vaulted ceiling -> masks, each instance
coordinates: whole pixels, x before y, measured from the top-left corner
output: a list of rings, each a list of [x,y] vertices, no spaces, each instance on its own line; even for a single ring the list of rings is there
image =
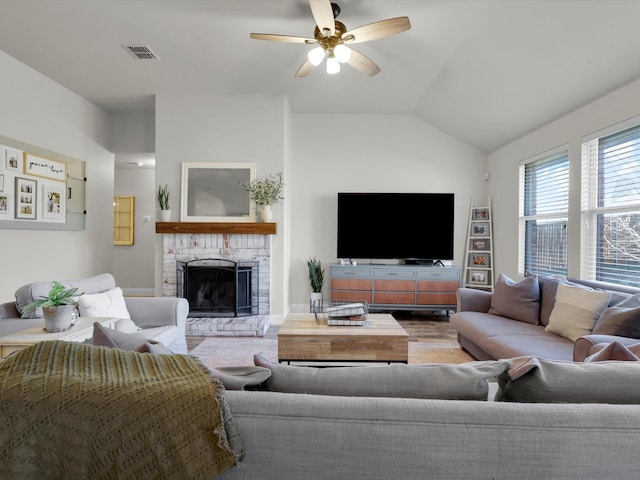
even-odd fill
[[[312,37],[314,24],[307,0],[1,0],[0,5],[0,49],[90,101],[112,112],[153,110],[154,93],[193,93],[206,94],[269,93],[286,94],[293,113],[410,114],[487,153],[625,84],[640,77],[640,0],[338,0],[342,11],[339,20],[351,28],[392,17],[408,15],[413,28],[395,36],[360,44],[356,48],[377,63],[383,71],[371,78],[345,65],[339,75],[329,76],[320,67],[304,79],[293,76],[305,59],[310,46],[250,40],[249,32],[276,33]],[[160,60],[137,60],[123,47],[126,43],[148,45]]]

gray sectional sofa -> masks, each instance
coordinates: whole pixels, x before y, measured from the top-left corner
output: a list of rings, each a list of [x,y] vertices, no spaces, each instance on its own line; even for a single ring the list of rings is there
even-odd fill
[[[125,309],[136,326],[140,329],[139,333],[150,339],[161,343],[174,353],[187,354],[186,336],[186,320],[189,309],[188,301],[184,298],[164,297],[124,297]],[[51,286],[51,281],[43,281],[24,285],[16,291],[16,300],[0,304],[0,337],[44,324],[40,312],[24,313],[24,306],[36,298],[47,294]],[[95,276],[72,280],[65,280],[59,281],[68,288],[73,287],[78,287],[78,291],[90,295],[116,290],[116,283],[114,277],[109,273],[103,273]],[[107,315],[119,318],[119,315]]]
[[[591,352],[595,345],[617,341],[625,346],[640,343],[640,289],[602,282],[541,277],[528,277],[517,284],[501,277],[502,281],[498,280],[494,293],[468,288],[459,288],[457,311],[450,319],[450,324],[457,332],[461,347],[480,360],[534,356],[547,359],[567,361],[583,361]],[[549,330],[549,323],[553,317],[557,293],[560,285],[606,293],[610,295],[600,314],[589,309],[576,314],[583,317],[592,314],[596,317],[607,317],[608,325],[596,320],[591,329],[586,326],[577,338],[568,338]],[[628,332],[633,331],[636,338],[617,334],[611,323],[616,321],[615,316],[621,317],[620,310],[627,316],[626,320],[635,322],[636,327],[617,330]],[[562,320],[562,316],[571,316],[559,307],[555,312],[555,318]],[[581,298],[568,303],[585,303]],[[599,330],[606,334],[596,334]],[[523,292],[524,283],[528,284]]]
[[[270,391],[227,391],[225,397],[244,448],[242,463],[221,475],[223,479],[297,480],[307,478],[316,480],[353,479],[381,480],[398,479],[450,479],[541,480],[637,479],[637,443],[640,438],[640,390],[628,387],[640,373],[640,362],[566,363],[541,363],[512,381],[501,362],[474,362],[458,366],[397,365],[317,369],[296,366],[270,365],[271,378],[262,386]],[[499,370],[499,401],[485,401],[483,383]],[[530,392],[545,392],[536,397]],[[591,397],[591,392],[606,393]]]

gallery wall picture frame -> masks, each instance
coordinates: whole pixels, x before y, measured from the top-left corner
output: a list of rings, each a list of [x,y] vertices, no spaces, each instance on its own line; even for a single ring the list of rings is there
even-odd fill
[[[15,178],[15,219],[36,219],[37,211],[37,181],[35,180],[18,177]]]
[[[4,174],[0,174],[0,192],[4,192]]]
[[[22,173],[21,169],[22,165],[21,158],[23,152],[19,150],[11,148],[5,148],[5,166],[6,170],[16,172]]]
[[[65,182],[67,177],[67,172],[66,163],[61,161],[55,160],[42,156],[27,152],[24,152],[23,171],[26,174],[54,180],[62,182]]]
[[[4,194],[0,194],[0,216],[4,216],[9,215],[9,202],[10,200],[8,195]]]
[[[471,237],[485,237],[489,235],[489,222],[473,222],[471,226]]]
[[[66,210],[65,203],[66,197],[64,188],[57,187],[45,184],[42,188],[43,190],[43,199],[42,218],[64,221],[66,217]]]
[[[255,222],[255,203],[242,185],[255,180],[256,164],[252,163],[212,162],[184,162],[182,166],[182,180],[180,217],[182,222]]]
[[[488,285],[488,276],[487,271],[483,270],[470,270],[469,275],[469,283],[477,285]]]

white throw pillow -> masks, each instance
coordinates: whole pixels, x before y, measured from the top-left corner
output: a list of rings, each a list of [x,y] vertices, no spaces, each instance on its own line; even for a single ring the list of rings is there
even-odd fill
[[[123,293],[121,288],[118,287],[101,293],[93,294],[86,294],[78,298],[78,306],[81,316],[86,317],[112,317],[124,319],[131,319],[125,303]]]
[[[136,325],[131,319],[126,318],[122,318],[116,323],[115,330],[125,333],[133,333],[142,329]]]
[[[596,322],[608,304],[611,296],[610,292],[595,291],[586,288],[559,284],[556,295],[554,306],[549,318],[549,324],[545,327],[545,331],[561,336],[573,341],[582,336],[590,334]]]

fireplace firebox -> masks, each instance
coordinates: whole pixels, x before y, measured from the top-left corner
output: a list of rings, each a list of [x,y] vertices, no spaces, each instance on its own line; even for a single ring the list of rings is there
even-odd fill
[[[233,317],[253,315],[258,314],[259,285],[258,261],[243,261],[239,262],[223,259],[197,259],[190,261],[176,261],[176,276],[177,296],[185,298],[189,301],[189,317]]]

